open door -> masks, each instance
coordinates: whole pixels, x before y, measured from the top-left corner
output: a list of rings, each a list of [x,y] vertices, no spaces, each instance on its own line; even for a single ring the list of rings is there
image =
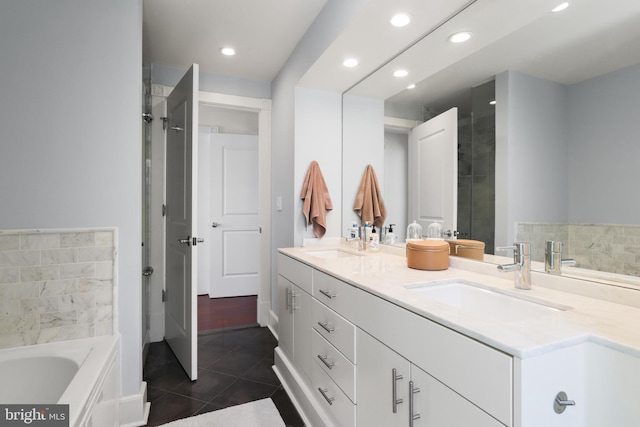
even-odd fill
[[[422,227],[425,236],[428,225],[434,222],[441,223],[446,238],[455,236],[457,225],[457,175],[458,113],[457,108],[453,108],[412,129],[409,136],[408,187],[408,222],[417,221]]]
[[[165,339],[189,376],[193,380],[197,379],[197,246],[202,241],[196,237],[197,223],[197,164],[198,106],[199,68],[197,64],[193,64],[167,98],[166,159],[166,234],[165,251],[166,255],[165,270]]]

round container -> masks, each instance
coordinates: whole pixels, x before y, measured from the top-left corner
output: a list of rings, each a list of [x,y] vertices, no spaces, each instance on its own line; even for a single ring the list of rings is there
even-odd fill
[[[483,261],[484,257],[485,243],[481,241],[464,239],[460,239],[456,240],[451,240],[447,242],[450,246],[450,255],[479,260]]]
[[[449,244],[441,240],[425,240],[423,241],[411,241],[407,242],[406,246],[407,264],[409,268],[434,271],[447,269],[449,265]]]
[[[428,226],[428,229],[427,238],[432,239],[442,239],[443,237],[443,232],[442,225],[438,223],[434,222]]]

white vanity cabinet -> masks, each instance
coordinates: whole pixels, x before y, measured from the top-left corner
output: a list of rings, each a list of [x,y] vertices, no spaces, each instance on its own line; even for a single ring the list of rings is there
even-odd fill
[[[502,424],[439,381],[386,346],[362,330],[357,330],[358,350],[361,356],[358,366],[357,379],[360,400],[357,409],[357,427],[382,426],[431,426],[435,427],[452,426],[502,427]]]
[[[312,271],[311,267],[307,266],[292,259],[281,255],[278,259],[279,272],[278,279],[278,314],[279,320],[278,324],[279,346],[289,354],[302,370],[307,377],[311,377],[312,360],[311,355],[311,323],[312,301],[311,293]]]

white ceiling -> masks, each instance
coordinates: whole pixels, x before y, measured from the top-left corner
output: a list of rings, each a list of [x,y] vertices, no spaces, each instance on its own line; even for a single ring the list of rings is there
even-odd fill
[[[193,63],[198,63],[202,72],[268,82],[272,81],[327,0],[143,0],[143,57],[145,62],[186,69]],[[238,52],[232,57],[224,57],[218,50],[224,46],[231,46]]]
[[[342,93],[378,69],[351,93],[417,105],[429,99],[448,96],[463,86],[471,87],[507,69],[513,69],[532,75],[568,84],[640,62],[640,0],[573,0],[569,9],[556,15],[548,11],[562,0],[368,0],[339,36],[302,78],[300,85]],[[144,0],[144,61],[186,69],[193,62],[199,63],[203,72],[270,82],[274,78],[327,0]],[[451,32],[462,27],[475,33],[472,41],[455,48],[445,40]],[[399,11],[409,12],[413,18],[412,23],[403,29],[389,26],[390,16]],[[410,76],[404,81],[393,80],[388,71],[400,65],[410,69]],[[239,52],[233,57],[223,57],[218,50],[229,43]],[[341,65],[346,57],[356,57],[361,64],[349,70]],[[412,92],[404,89],[409,82],[420,82]]]

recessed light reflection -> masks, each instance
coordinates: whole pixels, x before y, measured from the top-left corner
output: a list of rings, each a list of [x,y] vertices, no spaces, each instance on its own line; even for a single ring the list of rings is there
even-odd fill
[[[411,85],[407,86],[407,90],[408,89],[410,90],[415,88],[417,86],[414,84],[409,84]]]
[[[403,13],[399,13],[392,17],[390,21],[391,24],[396,27],[403,27],[409,24],[411,20],[411,16],[409,14]]]
[[[224,47],[220,49],[220,51],[221,53],[226,56],[231,56],[235,55],[235,51],[233,48],[229,47]]]
[[[354,67],[358,65],[358,61],[354,58],[348,58],[343,61],[343,65],[346,67]]]
[[[552,8],[552,12],[559,12],[564,10],[569,6],[569,2],[564,2],[560,4],[553,9]]]
[[[493,100],[488,103],[491,105],[496,105],[496,101],[494,100]]]
[[[471,32],[465,32],[467,31],[463,32],[459,32],[454,34],[449,37],[449,41],[453,43],[462,43],[468,41],[471,37]]]
[[[408,75],[408,71],[403,69],[399,69],[401,70],[397,70],[392,74],[396,77],[405,77]]]

